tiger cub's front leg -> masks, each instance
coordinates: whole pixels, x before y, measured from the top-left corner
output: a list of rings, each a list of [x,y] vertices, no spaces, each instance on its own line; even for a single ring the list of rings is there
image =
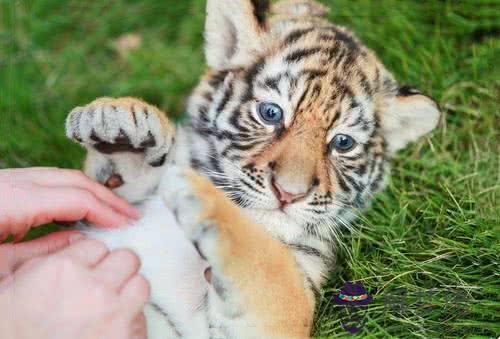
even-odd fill
[[[159,191],[168,207],[172,209],[187,236],[198,250],[201,256],[207,260],[211,268],[204,273],[210,284],[206,306],[205,304],[211,334],[218,338],[308,338],[311,330],[314,308],[314,298],[312,293],[304,287],[304,279],[290,251],[282,244],[274,239],[262,227],[251,222],[244,217],[238,207],[232,202],[208,180],[195,174],[190,170],[186,170],[173,166],[168,169],[162,181]]]
[[[84,170],[87,175],[115,190],[120,195],[132,202],[141,201],[156,189],[168,154],[173,142],[175,129],[163,112],[139,99],[127,97],[121,98],[109,98],[105,97],[97,99],[85,106],[73,109],[68,116],[66,122],[66,132],[67,136],[85,147],[88,153],[85,161]]]

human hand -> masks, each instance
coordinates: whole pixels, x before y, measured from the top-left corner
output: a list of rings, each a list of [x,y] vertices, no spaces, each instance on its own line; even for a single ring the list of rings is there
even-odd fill
[[[26,242],[18,243],[19,244],[8,243],[0,245],[0,282],[5,277],[11,274],[25,262],[33,258],[47,255],[55,252],[69,245],[71,238],[79,235],[78,231],[62,231],[60,232],[55,232],[40,238]]]
[[[145,322],[142,310],[149,297],[149,285],[137,272],[139,268],[139,259],[129,250],[117,250],[110,253],[101,242],[85,239],[78,240],[60,251],[51,255],[30,260],[24,264],[10,276],[0,281],[0,337],[5,338],[32,339],[57,339],[61,338],[84,339],[104,338],[119,339],[146,338]]]
[[[14,235],[15,242],[22,239],[29,229],[33,227],[55,221],[77,221],[83,219],[102,227],[114,227],[127,224],[130,218],[135,219],[139,217],[139,213],[123,199],[119,197],[103,186],[87,177],[80,171],[74,170],[51,168],[28,168],[26,169],[8,169],[0,170],[0,243],[10,234]]]

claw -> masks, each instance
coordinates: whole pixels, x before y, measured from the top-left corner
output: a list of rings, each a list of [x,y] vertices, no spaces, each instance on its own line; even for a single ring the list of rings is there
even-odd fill
[[[145,140],[141,142],[140,147],[147,148],[151,147],[155,147],[156,145],[156,141],[154,137],[151,132],[152,131],[148,131],[148,138]]]
[[[97,135],[94,129],[92,129],[90,137],[90,139],[96,142],[100,142],[102,141]]]

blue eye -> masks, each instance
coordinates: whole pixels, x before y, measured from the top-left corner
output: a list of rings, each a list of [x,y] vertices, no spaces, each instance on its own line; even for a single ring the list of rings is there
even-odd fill
[[[264,103],[259,103],[257,109],[260,116],[266,123],[271,124],[278,124],[282,121],[283,117],[283,111],[280,106],[276,104],[263,102]]]
[[[339,152],[343,153],[348,151],[352,149],[356,144],[355,140],[351,137],[347,135],[343,134],[339,134],[335,135],[331,142],[331,147],[338,151]]]

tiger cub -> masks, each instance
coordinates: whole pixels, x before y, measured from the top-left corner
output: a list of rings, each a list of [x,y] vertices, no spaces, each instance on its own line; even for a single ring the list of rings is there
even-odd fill
[[[67,136],[87,148],[85,172],[141,208],[144,217],[126,229],[107,231],[85,229],[90,236],[103,240],[112,248],[125,246],[133,249],[142,259],[142,272],[151,284],[152,294],[146,313],[150,338],[309,338],[315,307],[315,295],[321,287],[335,251],[334,241],[338,234],[384,185],[391,159],[398,150],[430,131],[437,125],[440,113],[433,100],[411,87],[401,87],[372,52],[350,32],[323,19],[328,9],[317,2],[305,0],[280,1],[269,8],[266,3],[253,0],[208,0],[205,30],[205,53],[208,69],[187,103],[187,122],[175,127],[158,108],[135,98],[100,98],[83,107],[76,107],[66,119]]]

